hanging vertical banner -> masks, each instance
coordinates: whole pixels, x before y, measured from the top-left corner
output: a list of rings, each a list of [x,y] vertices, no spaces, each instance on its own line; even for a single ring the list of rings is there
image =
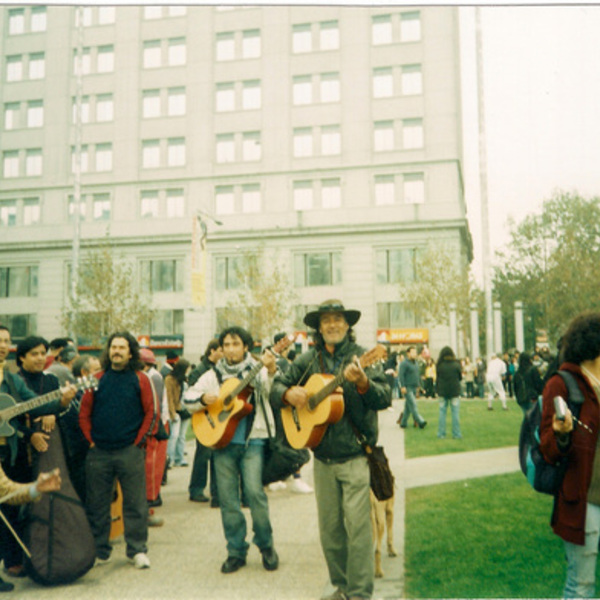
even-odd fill
[[[207,229],[205,224],[200,215],[193,217],[192,232],[191,274],[191,302],[193,306],[205,306],[206,302],[206,254],[205,250],[206,246]]]

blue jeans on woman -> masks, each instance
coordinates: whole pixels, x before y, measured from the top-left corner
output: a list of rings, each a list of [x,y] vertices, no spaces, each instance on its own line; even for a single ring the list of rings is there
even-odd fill
[[[247,527],[246,518],[241,509],[240,492],[240,476],[242,481],[245,499],[250,509],[254,534],[253,542],[262,551],[273,547],[272,527],[270,522],[268,500],[262,484],[262,480],[265,440],[253,440],[246,444],[231,443],[223,449],[215,450],[213,456],[217,481],[222,522],[227,545],[228,556],[245,559],[249,546],[246,540]]]
[[[446,420],[448,403],[451,407],[452,423],[452,435],[454,439],[462,439],[459,420],[459,415],[460,397],[449,398],[441,397],[439,399],[439,411],[438,438],[446,438]]]
[[[595,575],[598,552],[598,544],[600,536],[600,506],[588,502],[586,511],[585,534],[585,545],[581,546],[568,542],[564,542],[567,564],[567,575],[563,598],[595,598]]]

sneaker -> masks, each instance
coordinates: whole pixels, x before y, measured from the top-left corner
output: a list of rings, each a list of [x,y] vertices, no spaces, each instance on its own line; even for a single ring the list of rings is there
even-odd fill
[[[150,562],[148,556],[144,553],[139,553],[135,554],[133,558],[130,558],[130,561],[134,563],[135,568],[139,569],[143,569],[150,568]]]
[[[322,597],[321,600],[348,600],[348,599],[347,595],[338,588],[332,594]]]
[[[107,564],[112,561],[111,560],[111,556],[105,557],[107,558],[96,557],[94,565],[94,567],[100,567]]]
[[[274,491],[286,489],[286,487],[287,487],[285,483],[281,481],[276,481],[268,485],[268,487],[270,491]]]
[[[164,519],[153,514],[149,514],[147,519],[147,523],[148,527],[160,527],[164,525]]]
[[[198,494],[194,494],[189,496],[189,500],[193,502],[204,503],[205,503],[209,502],[209,498],[202,493]]]
[[[313,488],[303,480],[300,478],[294,478],[292,484],[292,491],[299,493],[305,493],[303,494],[313,493]]]

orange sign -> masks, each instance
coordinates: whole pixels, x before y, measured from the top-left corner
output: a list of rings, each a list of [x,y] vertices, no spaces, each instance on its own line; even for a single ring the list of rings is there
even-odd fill
[[[377,329],[377,341],[381,343],[402,344],[428,343],[429,339],[428,334],[428,329],[417,328],[413,329]]]

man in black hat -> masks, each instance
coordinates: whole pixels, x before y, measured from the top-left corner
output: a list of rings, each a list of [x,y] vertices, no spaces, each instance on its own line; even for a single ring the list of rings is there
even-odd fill
[[[361,312],[354,310],[347,310],[340,300],[328,300],[305,316],[304,323],[314,330],[314,347],[295,360],[286,373],[276,375],[270,398],[275,409],[291,405],[300,411],[307,405],[308,395],[303,385],[312,374],[324,373],[333,374],[343,373],[344,415],[336,422],[329,425],[320,443],[313,449],[315,458],[314,475],[321,543],[328,567],[331,583],[337,590],[326,599],[335,600],[370,598],[374,588],[374,569],[370,515],[370,481],[369,470],[362,446],[358,442],[354,427],[364,436],[369,444],[375,445],[378,435],[377,412],[391,405],[391,391],[380,363],[363,369],[357,359],[366,351],[356,344],[352,326],[359,320]]]

